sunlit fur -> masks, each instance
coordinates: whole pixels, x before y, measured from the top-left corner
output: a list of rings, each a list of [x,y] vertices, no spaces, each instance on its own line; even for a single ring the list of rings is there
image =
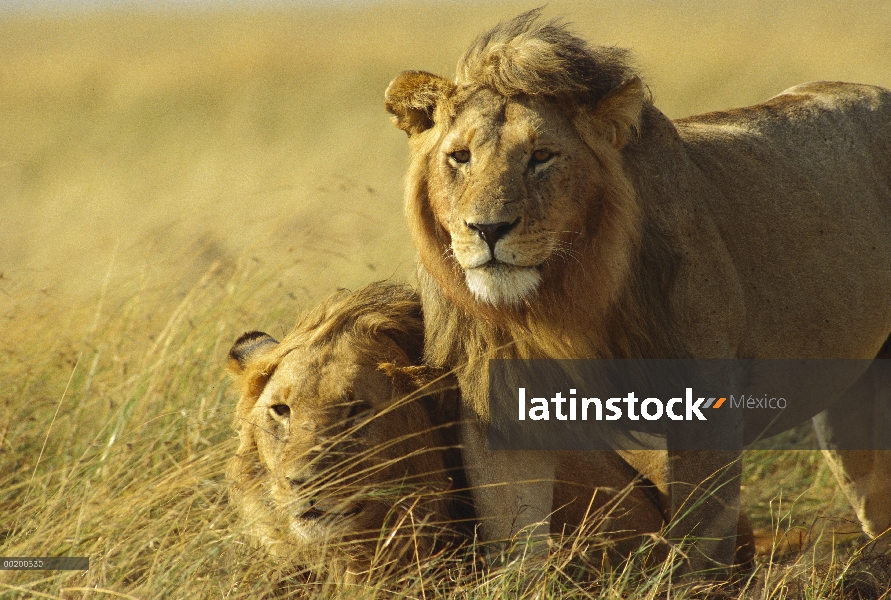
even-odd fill
[[[477,299],[493,305],[514,305],[536,290],[542,278],[535,268],[515,268],[495,267],[499,272],[495,274],[491,273],[492,268],[479,268],[470,270],[465,273],[467,286]]]
[[[465,405],[484,424],[489,421],[487,361],[491,358],[873,358],[891,333],[891,119],[891,92],[874,86],[828,82],[807,83],[788,90],[760,105],[671,121],[654,107],[623,50],[590,46],[558,23],[539,21],[539,11],[530,11],[483,34],[460,60],[454,82],[423,72],[405,72],[390,83],[385,106],[409,137],[412,158],[406,182],[406,213],[419,258],[419,282],[426,320],[426,361],[457,370]],[[891,491],[891,459],[840,453],[831,462],[867,533],[874,537],[891,526],[891,504],[885,501]],[[485,248],[475,236],[474,223],[511,225],[491,251],[492,261],[510,260],[536,261],[542,279],[534,286],[472,275]],[[556,144],[571,149],[539,175],[527,157],[542,133],[541,122],[560,129]],[[692,453],[687,464],[705,478],[724,465],[707,453]],[[843,415],[829,425],[840,433],[846,425]],[[448,160],[457,149],[469,161]]]
[[[371,285],[354,293],[340,292],[303,316],[280,344],[258,331],[241,337],[230,353],[229,367],[240,395],[233,424],[239,435],[239,449],[227,468],[231,499],[243,518],[246,531],[276,555],[298,566],[354,581],[427,555],[453,538],[456,526],[450,491],[454,484],[441,432],[429,410],[439,410],[430,399],[415,393],[403,371],[419,363],[423,336],[419,299],[413,291],[403,286]],[[273,407],[282,412],[288,407],[287,418],[277,414]]]
[[[429,128],[411,134],[412,160],[407,178],[406,214],[421,259],[419,277],[427,327],[426,359],[433,365],[458,367],[463,392],[483,420],[488,419],[487,366],[488,358],[627,356],[684,356],[684,345],[672,337],[668,309],[662,301],[677,268],[677,256],[669,250],[657,215],[643,215],[624,166],[623,147],[635,134],[645,102],[643,87],[627,63],[627,52],[616,48],[591,47],[555,23],[538,23],[534,10],[481,36],[459,62],[457,84],[429,82],[433,75],[412,72],[394,80],[387,94],[388,108],[411,118],[412,85],[440,91],[427,111],[434,115]],[[577,232],[560,245],[547,238],[539,242],[549,257],[540,272],[516,274],[507,269],[497,284],[484,273],[465,272],[454,258],[453,235],[445,229],[435,201],[452,193],[438,171],[438,148],[464,104],[476,91],[490,88],[509,98],[543,94],[567,114],[590,153],[593,170],[572,172],[577,189],[587,190],[591,198],[572,198],[568,190],[556,189],[553,197],[541,199],[546,209],[572,213]]]
[[[228,466],[232,500],[243,516],[247,531],[278,556],[310,569],[340,572],[355,579],[368,574],[370,567],[403,566],[407,560],[426,560],[435,548],[430,536],[438,535],[441,540],[470,542],[471,527],[458,521],[473,516],[464,499],[444,494],[423,495],[420,481],[430,490],[445,490],[463,482],[457,446],[457,385],[452,375],[417,365],[406,365],[405,357],[392,346],[393,338],[415,355],[424,340],[419,321],[420,299],[406,287],[373,283],[353,293],[339,293],[303,318],[281,344],[257,331],[240,337],[230,352],[230,371],[242,394],[235,423],[240,439],[239,451]],[[266,395],[285,401],[273,391],[298,388],[300,373],[288,357],[325,355],[334,371],[349,379],[363,360],[391,379],[392,386],[376,386],[363,399],[375,407],[391,407],[375,419],[363,428],[338,433],[362,440],[297,489],[279,486],[280,477],[291,465],[310,466],[303,458],[313,451],[292,438],[265,450],[264,414],[256,409]],[[580,533],[592,547],[587,559],[603,549],[611,561],[623,561],[651,536],[659,536],[664,524],[665,496],[614,452],[563,452],[557,469],[551,528],[555,534]],[[381,509],[333,523],[302,520],[287,512],[313,495],[328,498],[327,506],[334,510],[354,496],[372,496]],[[750,527],[744,517],[740,524],[740,563],[748,562],[752,555]],[[428,397],[394,405],[394,389],[404,392],[419,388],[428,392]],[[387,523],[405,515],[406,506],[413,504],[414,522],[405,523],[401,531]],[[359,355],[328,354],[342,342],[361,346]],[[291,416],[297,415],[301,404],[318,404],[317,399],[303,396],[291,403]],[[355,462],[367,463],[361,486],[356,486]],[[667,547],[657,546],[650,559],[663,560]],[[394,495],[398,473],[402,483],[415,483]],[[389,539],[392,550],[385,553],[378,545]],[[422,424],[428,428],[412,432],[408,426]],[[333,418],[328,427],[335,429],[339,423]],[[300,438],[309,435],[297,428]]]

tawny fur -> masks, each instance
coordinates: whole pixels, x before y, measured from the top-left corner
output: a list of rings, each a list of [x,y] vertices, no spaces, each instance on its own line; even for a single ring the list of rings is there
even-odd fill
[[[450,495],[453,484],[440,428],[436,428],[419,395],[412,396],[405,382],[380,369],[381,362],[395,370],[419,363],[423,335],[419,302],[413,290],[402,286],[371,285],[354,293],[340,292],[303,316],[281,343],[258,331],[241,337],[230,352],[229,369],[240,395],[233,425],[239,435],[239,449],[227,468],[231,500],[243,516],[246,531],[275,555],[300,566],[353,580],[430,554],[444,543],[456,539]]]
[[[418,296],[403,286],[372,284],[353,293],[339,293],[302,318],[292,332],[280,343],[257,331],[241,336],[230,352],[229,370],[241,392],[235,423],[241,444],[228,469],[232,500],[244,518],[248,532],[278,556],[310,569],[325,564],[357,579],[372,568],[427,558],[437,546],[424,537],[450,534],[449,541],[470,540],[453,536],[470,533],[470,523],[455,522],[473,516],[460,497],[436,492],[464,483],[457,449],[457,403],[455,378],[406,359],[391,343],[395,337],[416,356],[423,340]],[[314,397],[300,396],[300,379],[309,373],[295,369],[295,357],[328,356],[328,367],[348,380],[363,365],[374,365],[392,381],[392,388],[376,386],[363,400],[382,411],[378,422],[351,434],[364,439],[330,466],[330,474],[320,473],[293,492],[292,502],[304,508],[299,499],[314,494],[343,495],[339,487],[350,488],[350,469],[372,445],[393,446],[373,458],[393,461],[398,468],[373,469],[363,480],[364,491],[384,507],[345,522],[346,527],[315,528],[316,537],[307,540],[288,530],[297,515],[287,515],[287,505],[272,490],[291,464],[309,465],[305,457],[312,451],[300,441],[311,434],[299,428],[301,405],[324,405],[323,393]],[[590,544],[607,549],[613,562],[629,557],[649,536],[660,536],[664,521],[664,499],[637,471],[613,452],[584,453],[564,452],[558,469],[551,527],[554,534],[570,534],[581,526]],[[276,426],[260,399],[267,397],[274,403],[289,405],[293,431],[270,455],[256,441]],[[390,522],[413,503],[417,527],[399,533],[416,536],[406,550],[404,537],[396,537],[396,552],[383,552],[379,546],[381,538],[394,531]],[[745,517],[740,521],[738,563],[747,565],[753,554],[750,527]],[[434,497],[412,496],[423,489],[405,490],[401,497],[388,492],[395,476],[414,483],[423,482]],[[336,352],[343,342],[362,349],[356,355]],[[419,390],[424,396],[402,403],[396,396]],[[663,559],[668,548],[658,545],[651,558]],[[406,426],[424,424],[428,429],[412,432]],[[329,420],[329,429],[338,426],[337,420]],[[329,409],[338,410],[329,395]]]
[[[467,410],[475,413],[482,427],[489,422],[486,364],[492,358],[875,358],[891,330],[891,92],[873,86],[820,82],[795,87],[761,105],[671,121],[654,107],[624,51],[587,45],[556,22],[541,22],[533,10],[482,35],[459,62],[455,82],[414,71],[424,90],[438,89],[439,96],[411,109],[434,117],[424,126],[404,128],[413,83],[399,75],[388,90],[385,105],[408,135],[412,154],[406,187],[406,214],[419,257],[420,288],[426,320],[426,359],[430,364],[456,370]],[[836,457],[837,473],[871,537],[891,527],[891,460],[864,459]],[[673,465],[685,474],[662,478],[695,485],[734,458],[694,452]],[[539,277],[538,287],[504,290],[515,271]],[[485,240],[476,224],[500,224],[506,232],[496,244]],[[499,458],[479,447],[482,455],[468,457],[472,467]],[[540,166],[530,158],[538,147],[546,151],[547,163]],[[500,471],[480,466],[481,478],[505,476]],[[499,262],[481,263],[488,252]]]

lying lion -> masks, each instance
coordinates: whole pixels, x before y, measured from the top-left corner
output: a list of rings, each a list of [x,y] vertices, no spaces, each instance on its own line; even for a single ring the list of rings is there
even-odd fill
[[[397,561],[433,552],[439,541],[452,537],[452,511],[446,496],[452,484],[441,437],[420,402],[397,403],[407,392],[377,366],[384,361],[403,368],[420,362],[423,335],[420,308],[415,295],[398,287],[376,287],[352,294],[340,293],[302,317],[281,344],[262,332],[251,332],[240,337],[230,351],[228,366],[241,396],[236,408],[234,424],[241,444],[226,473],[231,485],[230,497],[244,519],[247,531],[275,555],[314,570],[340,573],[349,577],[380,565],[383,558],[395,556]]]
[[[473,514],[456,491],[463,486],[456,430],[458,398],[448,377],[438,377],[420,364],[423,330],[419,298],[409,287],[373,284],[353,293],[339,292],[303,317],[281,343],[262,332],[246,333],[236,341],[229,354],[229,368],[240,394],[234,425],[241,443],[227,470],[232,500],[244,519],[248,533],[277,556],[302,566],[356,580],[368,573],[422,559],[469,532],[459,524]],[[609,535],[614,559],[628,556],[640,546],[643,534],[658,534],[664,525],[663,498],[614,452],[584,453],[561,452],[550,529],[555,533],[570,533],[584,523],[587,530]],[[739,564],[750,562],[753,552],[749,524],[741,519]],[[665,546],[652,555],[664,557]]]

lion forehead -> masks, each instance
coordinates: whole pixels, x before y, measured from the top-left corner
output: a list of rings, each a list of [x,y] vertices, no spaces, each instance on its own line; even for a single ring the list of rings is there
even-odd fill
[[[392,380],[378,368],[381,363],[394,360],[394,353],[388,344],[381,343],[374,349],[357,347],[347,344],[330,345],[292,353],[279,365],[257,404],[262,410],[277,402],[288,404],[297,414],[306,413],[321,421],[336,421],[340,413],[337,409],[344,408],[347,403],[360,402],[375,406],[390,401],[393,393]]]
[[[488,148],[492,153],[499,149],[520,146],[530,149],[537,144],[566,144],[578,136],[572,124],[572,114],[546,98],[530,98],[526,97],[506,99],[487,90],[483,90],[470,100],[460,105],[456,110],[454,118],[447,122],[441,145],[436,150],[448,150],[463,144],[476,148]]]
[[[444,121],[447,127],[450,137],[462,133],[469,136],[469,132],[476,134],[478,129],[482,130],[478,136],[479,141],[496,133],[497,129],[505,122],[506,112],[506,99],[487,89],[480,89],[463,100],[459,100],[451,110],[452,119]]]
[[[586,180],[592,173],[577,169],[570,170],[569,165],[590,163],[590,150],[575,130],[571,117],[563,107],[545,98],[504,98],[485,89],[460,106],[455,118],[444,126],[441,142],[426,151],[428,169],[423,177],[431,196],[434,212],[447,229],[473,222],[477,216],[484,221],[497,220],[503,210],[490,204],[535,198],[535,204],[523,207],[522,212],[534,211],[536,222],[547,216],[548,206],[554,200],[573,193],[572,181]],[[533,161],[537,152],[560,157],[560,165],[548,173],[536,172]],[[467,154],[458,161],[454,156],[459,152]]]
[[[360,364],[349,356],[349,350],[325,347],[291,352],[280,362],[257,403],[257,409],[264,410],[274,403],[289,404],[291,408],[324,409],[342,401],[360,377]]]

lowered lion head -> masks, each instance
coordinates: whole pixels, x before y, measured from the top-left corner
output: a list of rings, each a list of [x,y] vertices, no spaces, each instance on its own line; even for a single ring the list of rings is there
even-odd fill
[[[446,467],[442,441],[420,394],[411,395],[425,371],[419,366],[422,325],[418,298],[409,288],[381,285],[370,285],[354,293],[341,292],[304,317],[281,343],[260,331],[243,334],[230,351],[229,367],[241,394],[234,418],[240,441],[237,455],[230,463],[227,474],[232,486],[232,499],[247,522],[247,530],[278,555],[310,568],[338,569],[353,574],[429,551],[434,545],[433,539],[448,528],[449,506],[445,495],[452,482]]]
[[[593,294],[608,294],[627,273],[639,217],[629,182],[622,176],[622,149],[635,132],[645,100],[643,83],[627,68],[625,50],[589,46],[554,23],[533,24],[540,11],[531,11],[481,37],[460,60],[455,82],[428,73],[411,71],[400,74],[386,91],[386,106],[397,126],[409,134],[413,159],[408,179],[407,210],[422,263],[453,301],[484,315],[488,308],[521,307],[547,298],[550,290],[579,275],[586,280],[593,272],[597,279]],[[575,263],[593,256],[596,263],[580,267]]]

